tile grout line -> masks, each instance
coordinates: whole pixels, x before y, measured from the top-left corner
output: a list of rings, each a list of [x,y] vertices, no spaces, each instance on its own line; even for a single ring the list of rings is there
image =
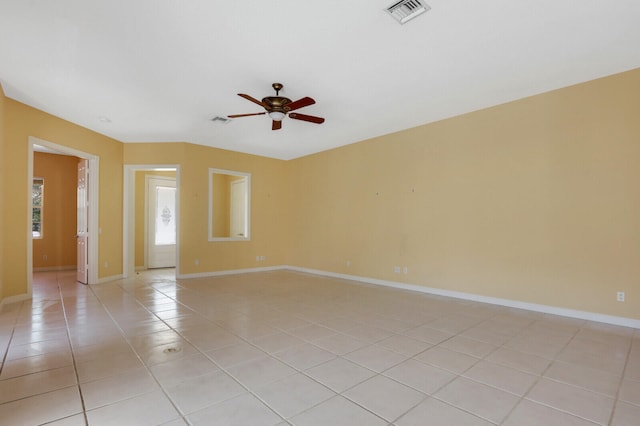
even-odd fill
[[[157,317],[162,321],[172,330],[182,338],[191,344],[198,352],[209,360],[215,365],[224,373],[231,378],[248,392],[262,403],[284,421],[289,424],[291,424],[287,418],[287,417],[281,414],[273,407],[241,381],[228,371],[228,370],[213,359],[202,350],[190,342],[188,338],[179,331],[167,324],[165,320]],[[231,331],[227,330],[227,331],[253,347],[265,353],[265,356],[275,359],[300,373],[303,372],[288,364],[281,361],[247,339]],[[189,307],[188,305],[182,304],[198,315],[215,325],[219,326],[216,322],[205,317]],[[236,396],[220,401],[217,403],[201,409],[202,410],[235,398]],[[161,291],[149,286],[151,288],[167,297],[171,298],[171,297]],[[275,382],[294,375],[295,373],[274,381]],[[231,365],[234,367],[243,364],[243,362]],[[177,300],[172,298],[176,303],[183,304]],[[174,285],[178,286],[179,284],[176,279]],[[335,393],[332,389],[326,388],[331,391]],[[244,361],[247,362],[251,362],[255,360]],[[326,387],[326,386],[318,382],[322,386]],[[319,405],[323,401],[313,406]],[[149,312],[155,315],[156,314],[150,311]],[[145,309],[149,309],[143,305]]]
[[[186,417],[166,392],[164,388],[160,383],[152,372],[147,364],[141,357],[137,350],[132,346],[126,334],[115,319],[113,315],[106,305],[94,291],[93,287],[88,286],[94,296],[102,308],[109,317],[129,346],[143,365],[148,374],[149,374],[175,410],[179,414],[180,418],[186,421]],[[148,392],[138,395],[134,395],[129,398],[113,402],[110,404],[104,405],[106,406],[131,399],[152,392]],[[128,294],[119,284],[117,284],[121,291]],[[133,296],[134,300],[145,308],[137,299]]]
[[[624,380],[626,370],[628,366],[631,353],[633,346],[633,337],[636,333],[635,330],[633,335],[632,335],[630,340],[624,367],[622,370],[616,393],[614,400],[614,404],[612,409],[608,420],[608,424],[612,424],[613,419],[615,415],[619,400],[620,393]]]
[[[187,342],[193,346],[195,350],[214,364],[222,372],[231,378],[249,393],[261,402],[285,422],[290,423],[285,416],[279,413],[278,411],[265,401],[248,386],[238,379],[225,368],[213,359],[197,346],[192,344],[186,336],[166,322],[166,320],[161,318],[148,308],[146,305],[136,298],[135,294],[130,293],[123,289],[127,293],[131,295],[143,308],[167,325],[170,329]],[[246,344],[248,344],[264,353],[266,357],[272,358],[295,370],[299,373],[303,373],[300,370],[272,356],[272,355],[250,341],[246,338],[235,333],[227,329],[227,331],[237,337]],[[144,286],[167,297],[184,306],[196,314],[214,325],[219,326],[215,320],[211,320],[204,316],[187,305],[168,295],[162,291],[155,288],[144,282]],[[238,396],[238,395],[225,399],[196,411],[200,411],[210,407],[230,400]],[[164,387],[159,383],[151,371],[149,371],[159,385],[164,391]],[[176,279],[172,284],[175,286],[180,286]],[[235,366],[243,364],[243,362],[231,365]],[[173,401],[169,395],[166,396],[169,398],[173,405]],[[282,378],[281,379],[294,375],[295,373]],[[182,414],[186,420],[187,414]],[[321,386],[326,386],[318,382]],[[177,412],[182,413],[182,409]],[[254,360],[244,361],[250,362]],[[332,389],[328,389],[335,393]]]
[[[436,396],[435,394],[459,378],[464,378],[496,389],[501,390],[485,383],[479,382],[462,375],[471,369],[479,362],[486,359],[490,355],[503,346],[494,345],[496,348],[483,357],[478,359],[475,363],[459,373],[444,369],[435,365],[427,363],[426,364],[439,369],[453,373],[453,378],[441,386],[425,399],[432,398],[449,406],[467,413],[475,417],[486,421],[490,423],[495,424],[493,421],[470,411],[462,407],[457,406]],[[488,321],[500,315],[498,312],[496,314],[464,329],[431,347],[437,347],[442,343],[446,342],[458,336],[465,337],[469,339],[485,343],[491,343],[470,337],[462,336],[462,333]],[[415,355],[411,358],[417,362],[425,363],[413,358],[427,351],[432,348],[428,348],[423,351]],[[469,354],[463,353],[453,349],[443,348],[454,352],[470,356],[475,357]],[[400,417],[407,415],[412,410],[409,410]]]
[[[519,330],[519,333],[513,335],[510,339],[506,340],[508,341],[511,340],[517,336],[521,332],[526,329],[532,326],[537,322],[544,319],[544,317],[531,320],[527,326]],[[491,317],[485,319],[479,323],[470,326],[466,329],[472,328],[476,326],[485,322],[490,321],[490,319],[495,317],[501,315],[501,313],[497,313]],[[503,344],[497,345],[495,349],[480,359],[486,359],[492,353],[496,351],[501,347],[504,347],[504,342]],[[522,395],[514,394],[513,393],[505,390],[505,392],[512,394],[518,397],[519,402],[524,399]],[[497,389],[501,389],[486,383],[469,378],[470,380],[490,386]],[[476,338],[472,336],[473,337],[467,337],[472,340],[485,341],[480,338]],[[457,334],[450,337],[451,338],[458,336],[462,336],[463,331],[457,333]],[[380,342],[378,341],[370,343],[369,342],[369,346],[376,345]],[[574,332],[573,336],[576,336],[576,333],[583,327],[581,326]],[[463,373],[456,375],[453,380],[455,380],[455,377],[467,377],[462,375]],[[538,377],[538,381],[541,378],[540,374],[532,374]],[[397,335],[403,335],[399,332],[392,332]],[[347,334],[338,330],[336,331],[341,334]],[[565,345],[565,346],[573,339],[569,339]],[[307,341],[314,345],[316,344],[312,341]],[[535,382],[528,388],[532,388],[535,384]],[[455,352],[459,352],[458,350],[452,349]],[[553,359],[550,359],[549,362],[553,362]],[[426,348],[423,352],[427,350],[431,348]],[[516,368],[514,370],[522,371]],[[486,342],[492,344],[494,343],[488,342]],[[499,362],[497,365],[501,365]],[[468,369],[473,368],[472,366]],[[427,325],[429,323],[424,323]],[[392,350],[392,348],[387,348]],[[519,350],[515,352],[520,352]],[[509,414],[507,412],[507,417]],[[415,354],[412,356],[415,357]],[[438,342],[441,343],[443,342]],[[433,345],[436,346],[438,345]],[[509,367],[512,368],[514,367]],[[377,373],[380,374],[382,373]]]
[[[62,287],[60,281],[59,273],[56,273],[56,283],[62,307],[62,310],[65,322],[65,327],[68,341],[72,359],[73,367],[79,394],[80,398],[83,416],[85,425],[89,425],[88,421],[85,403],[77,367],[77,363],[74,349],[71,337],[66,309]]]
[[[337,356],[334,359],[340,358],[345,360],[351,362],[374,373],[375,375],[340,392],[335,391],[306,373],[305,370],[301,370],[294,366],[280,360],[280,359],[265,351],[247,339],[234,333],[232,333],[248,344],[262,351],[268,356],[272,357],[297,371],[301,374],[336,394],[329,399],[339,396],[346,399],[362,408],[373,415],[386,421],[388,421],[378,414],[365,407],[361,404],[344,395],[345,392],[376,376],[382,376],[402,385],[410,388],[424,394],[424,398],[414,406],[399,416],[394,420],[390,422],[393,423],[429,398],[434,398],[446,404],[459,409],[461,409],[452,405],[435,397],[396,380],[383,374],[386,371],[394,367],[395,365],[388,368],[380,372],[371,369],[356,362],[355,362],[343,357],[350,353],[356,352],[362,348],[355,349],[344,354],[340,355],[327,351]],[[406,360],[412,359],[416,356],[453,338],[460,335],[462,333],[499,315],[499,312],[489,317],[484,319],[478,323],[475,323],[469,326],[441,341],[436,344],[429,342],[425,342],[433,345],[432,346],[423,350],[412,356],[408,356]],[[363,348],[374,346],[379,346],[378,343],[391,336],[387,336],[368,343]],[[438,390],[443,388],[457,378],[463,376],[461,374],[453,373],[453,378],[449,381],[441,386]],[[325,402],[326,400],[318,403],[296,414],[296,416],[308,411]],[[272,408],[265,401],[247,387],[246,389],[274,411],[276,410]],[[303,343],[309,344],[322,350],[326,350],[316,345],[312,341],[302,338]],[[344,332],[326,327],[336,332],[334,333],[350,337],[355,337]],[[437,317],[427,322],[416,326],[414,328],[425,326],[432,322],[437,320]],[[241,382],[220,366],[218,367],[238,382]],[[394,332],[390,330],[385,330],[390,332],[394,335],[409,337],[401,333]],[[291,334],[286,330],[278,329],[282,332],[293,337],[298,337],[298,336]],[[308,321],[312,324],[324,326],[321,322],[315,321]],[[360,321],[354,320],[357,323],[363,326],[367,326],[368,324]],[[483,418],[473,413],[467,412],[475,417],[483,419]],[[217,365],[219,365],[207,355],[203,353],[204,355]],[[394,351],[389,348],[379,347],[387,349],[395,353],[404,354]],[[447,372],[448,370],[435,366],[433,366]],[[330,360],[317,365],[321,365],[330,362]],[[443,330],[433,328],[434,330],[443,331]],[[473,367],[471,366],[465,370],[466,371]],[[422,342],[424,342],[421,339],[415,339]],[[158,290],[165,296],[170,297]],[[264,306],[271,307],[267,304],[264,304]],[[469,338],[472,340],[479,340],[477,339]],[[418,362],[424,363],[418,360],[414,360]],[[281,415],[282,418],[286,419],[287,418]],[[175,331],[182,336],[176,329]],[[377,329],[381,327],[373,327]],[[304,318],[297,317],[299,318],[304,320]],[[454,350],[451,351],[460,353]],[[180,303],[177,299],[176,302]],[[234,365],[240,365],[241,363]],[[494,351],[498,349],[497,347]]]
[[[361,407],[365,410],[373,414],[377,417],[381,417],[354,401],[343,395],[341,395],[349,389],[342,392],[337,392],[316,380],[312,377],[306,374],[306,370],[301,370],[273,355],[277,352],[268,351],[254,343],[255,338],[245,333],[242,336],[234,331],[227,328],[218,321],[202,315],[198,310],[194,310],[187,304],[188,300],[183,301],[179,301],[177,294],[174,298],[167,295],[170,294],[169,286],[161,288],[156,288],[144,281],[141,281],[139,287],[134,285],[130,288],[125,290],[124,285],[128,284],[122,281],[118,286],[122,291],[144,309],[156,318],[163,322],[172,331],[182,339],[187,342],[195,348],[196,352],[204,356],[212,362],[217,367],[250,393],[287,422],[286,418],[280,414],[255,393],[251,390],[258,387],[256,385],[251,388],[247,385],[244,385],[241,381],[231,374],[229,373],[227,369],[222,367],[213,359],[203,352],[204,350],[195,345],[187,338],[182,334],[186,329],[180,331],[172,326],[171,323],[177,326],[177,322],[173,320],[182,316],[179,312],[174,317],[164,319],[157,313],[164,312],[162,311],[153,312],[147,305],[151,306],[152,300],[145,297],[145,294],[150,295],[156,292],[161,294],[164,296],[169,298],[181,306],[185,307],[190,311],[185,313],[189,317],[193,312],[193,314],[206,320],[207,322],[222,328],[231,333],[241,341],[261,351],[264,355],[274,359],[290,367],[298,373],[302,374],[315,382],[328,389],[334,394],[331,398],[333,398],[338,395]],[[560,353],[577,337],[581,330],[587,330],[584,323],[573,332],[573,334],[563,346],[555,352],[552,358],[541,357],[547,359],[548,364],[541,373],[535,374],[536,379],[529,387],[522,396],[515,394],[519,397],[518,401],[499,423],[501,424],[507,421],[510,417],[515,409],[522,401],[526,399],[526,395],[530,394],[532,389],[544,378],[544,374],[549,371],[554,362],[560,362],[557,358]],[[506,343],[510,342],[527,329],[531,330],[536,324],[543,320],[543,317],[531,319],[528,325],[518,330],[518,332],[506,340],[507,341],[497,346],[491,351],[482,357],[478,358],[478,361],[460,373],[454,373],[452,380],[441,386],[435,393],[453,381],[460,377],[464,377],[472,381],[479,383],[498,389],[503,390],[486,383],[463,376],[464,373],[469,370],[480,361],[485,359],[490,356],[501,348],[504,348]],[[289,331],[278,327],[272,327],[275,331],[273,332],[280,332],[286,335],[292,336],[301,340],[301,344],[308,344],[333,354],[335,357],[331,359],[344,359],[371,371],[376,375],[386,377],[405,386],[412,387],[387,376],[384,375],[384,372],[394,367],[392,366],[379,372],[370,369],[355,362],[342,357],[347,354],[356,351],[362,348],[352,350],[344,354],[340,355],[319,346],[313,340],[309,340],[289,333]],[[455,337],[461,336],[476,341],[485,342],[482,338],[463,336],[462,335],[465,331],[487,322],[496,317],[504,314],[504,312],[500,312],[486,318],[478,317],[481,322],[473,324],[442,341],[411,356],[407,356],[398,351],[401,355],[405,355],[407,359],[413,359],[418,355],[431,349]],[[294,313],[292,316],[303,320],[309,322],[309,324],[316,324],[330,329],[337,334],[354,337],[343,331],[337,330],[323,324],[317,315],[313,315],[314,320],[305,320],[304,317]],[[253,299],[249,299],[250,303],[257,303],[256,309],[262,306],[283,314],[286,314],[286,310],[277,309],[280,306],[284,306],[284,303],[272,304],[261,302]],[[180,287],[198,294],[208,296],[207,292],[197,291],[200,287],[183,287],[175,280],[167,283],[174,287]],[[112,321],[118,328],[123,336],[128,342],[129,340],[120,327],[106,305],[98,298],[103,308],[109,315]],[[589,391],[589,392],[598,394],[598,392],[592,391],[590,389],[568,383],[550,378],[547,379],[558,382]],[[624,368],[620,381],[624,380],[624,372],[626,369],[629,362],[629,354],[631,350],[631,345],[628,350]],[[382,338],[367,343],[364,347],[371,346],[380,346],[379,343],[387,338]],[[150,370],[146,363],[143,363],[158,385],[164,392],[164,387],[160,383],[155,377],[155,376]],[[367,325],[366,322],[361,322],[356,315],[355,317],[346,317],[344,318],[360,324]],[[550,406],[551,409],[582,419],[582,417],[576,415]],[[404,336],[403,332],[388,330],[387,331],[391,332],[391,335]],[[448,349],[454,352],[470,355],[459,348],[457,349]],[[311,409],[325,401],[323,401],[310,407],[299,413],[295,414],[296,416]],[[419,402],[416,406],[420,404],[425,400],[431,397],[439,401],[441,401],[437,398],[425,393],[426,395],[422,402]],[[147,289],[151,290],[151,292],[137,295],[136,292],[140,287],[141,293]],[[398,417],[395,421],[408,413],[416,407],[414,406]],[[269,381],[269,383],[276,382],[285,379],[289,375],[277,379]],[[510,349],[516,352],[532,354],[530,352],[524,351],[517,349]],[[228,292],[229,296],[235,296],[240,297],[240,293]],[[620,385],[619,383],[614,403],[616,402],[620,391]],[[465,412],[469,412],[468,411],[442,401],[447,404]],[[245,311],[235,310],[233,311],[242,314],[246,314]],[[428,321],[427,323],[415,326],[414,328],[430,324]],[[173,404],[172,400],[165,391],[165,395]],[[317,365],[321,365],[329,362],[332,360],[328,360]],[[474,417],[483,418],[473,413],[471,413]],[[134,351],[140,360],[140,356],[134,348]],[[391,348],[384,348],[394,352],[397,352]],[[518,368],[510,367],[518,371],[523,371]],[[186,415],[183,415],[183,419],[187,422]],[[416,360],[421,363],[431,365],[431,364]],[[310,307],[316,307],[316,305],[312,305],[306,304]],[[200,305],[189,303],[193,306],[200,306]],[[67,324],[67,332],[69,335],[68,322]],[[368,314],[365,309],[362,314]],[[269,312],[259,312],[264,315]],[[370,327],[382,328],[376,325]],[[498,365],[504,365],[498,362],[494,362]],[[443,368],[434,365],[434,367],[441,369]],[[176,409],[180,414],[181,412],[176,406]],[[340,310],[336,310],[332,312],[340,312]],[[234,364],[234,366],[242,364],[240,363]],[[416,339],[415,338],[408,336],[405,337]],[[512,392],[506,391],[505,392],[512,394]],[[546,404],[540,403],[541,405],[546,406]],[[272,335],[269,333],[264,336]],[[213,404],[207,407],[210,407],[216,404]],[[231,399],[232,398],[228,398],[224,401]],[[613,409],[611,415],[613,417]],[[487,342],[488,343],[493,345],[493,343]],[[416,340],[421,341],[421,339],[417,339]],[[7,356],[5,352],[5,357]],[[170,362],[170,360],[165,362]],[[450,370],[442,369],[448,371]],[[611,416],[609,421],[611,421]]]
[[[572,336],[563,347],[556,352],[553,359],[549,359],[540,355],[536,355],[549,360],[549,362],[545,369],[538,374],[536,380],[532,383],[524,394],[520,396],[518,403],[514,405],[504,418],[501,423],[503,423],[508,420],[518,406],[525,400],[532,401],[532,400],[527,399],[527,396],[538,383],[544,378],[544,374],[550,369],[557,357],[575,338],[579,332],[582,327],[578,327],[578,329],[574,332]],[[534,320],[526,327],[522,331],[532,328],[537,321],[538,320]],[[517,335],[511,338],[504,344],[508,343],[517,337]],[[554,407],[549,407],[556,410],[561,411]],[[567,413],[572,415],[572,413]]]
[[[228,376],[253,396],[263,403],[268,408],[276,414],[277,416],[286,421],[285,417],[281,415],[248,387],[225,369],[224,367],[211,358],[203,351],[199,348],[191,343],[188,338],[179,331],[167,323],[165,319],[160,318],[156,313],[152,311],[133,294],[127,292],[123,289],[126,293],[130,294],[138,304],[166,325],[175,333],[191,345],[198,353],[206,358],[210,361],[222,372]],[[213,321],[203,316],[187,305],[169,296],[160,290],[156,289],[145,282],[144,286],[167,297],[184,306],[196,314],[202,317],[214,325],[218,325]],[[187,417],[188,414],[179,409],[174,403],[172,398],[167,394],[162,385],[151,371],[145,362],[141,360],[167,397],[186,421],[190,423]],[[194,413],[208,408],[215,405],[225,402],[237,397],[236,395],[195,411]],[[246,343],[251,345],[263,351],[241,336],[232,333]],[[175,286],[180,286],[176,279],[172,284]],[[238,365],[243,363],[233,364]],[[266,355],[270,355],[265,352]]]
[[[536,375],[537,377],[535,380],[523,394],[519,396],[519,400],[508,412],[500,423],[502,424],[508,420],[515,410],[523,401],[527,400],[526,397],[531,391],[540,381],[543,377],[544,373],[548,370],[553,363],[553,360],[549,360],[548,364],[543,371]],[[528,329],[531,329],[537,321],[533,320],[517,334],[513,336],[506,342],[500,347],[505,347],[505,345],[512,341],[523,332]],[[571,342],[579,330],[574,333],[572,337],[563,347],[563,349]],[[511,349],[517,352],[521,352],[515,349]],[[535,353],[530,355],[536,355]],[[558,353],[562,352],[560,350]],[[542,357],[546,359],[548,358]]]
[[[252,345],[252,346],[256,347],[266,353],[266,354],[271,356],[271,354],[270,353],[263,350],[261,348],[254,344],[246,338],[243,337],[236,334],[236,335],[248,344]],[[536,323],[536,320],[535,319],[531,321],[531,323],[526,327],[519,331],[522,331],[528,328],[529,328]],[[368,346],[378,345],[377,344],[378,342],[385,339],[380,339],[379,341],[371,342],[370,341]],[[303,339],[303,341],[312,345],[317,346],[313,342],[306,339]],[[286,331],[288,330],[279,329],[278,327],[278,330],[288,335],[290,335],[291,334]],[[348,335],[347,333],[342,332],[339,330],[335,330],[337,334]],[[531,385],[530,390],[535,384],[542,376],[538,374],[538,380]],[[494,352],[499,349],[499,348],[504,346],[504,344],[500,346],[498,346],[491,352]],[[459,333],[449,337],[449,340],[450,339],[458,335],[462,335],[460,331]],[[576,333],[583,327],[579,327],[577,331],[573,333],[575,338]],[[312,324],[315,323],[322,325],[322,323],[318,323],[317,321],[311,321]],[[482,339],[476,339],[472,337],[469,338],[473,340],[478,340],[482,341]],[[479,324],[475,324],[467,328],[468,329],[478,325]],[[463,377],[461,376],[463,375],[459,374],[453,378],[455,381],[455,377]],[[491,320],[488,318],[483,321],[480,323],[485,322]],[[515,335],[508,340],[511,340],[517,336]],[[572,339],[570,339],[565,346],[566,347]],[[521,400],[524,399],[524,396],[518,398]],[[490,353],[486,355],[485,355],[484,359],[485,358],[490,355]],[[336,355],[339,357],[342,357],[342,355],[333,354]],[[303,372],[305,371],[298,370],[299,371],[304,374],[307,375]],[[378,374],[382,374],[383,373],[379,373],[374,371],[374,373]],[[428,348],[421,352],[423,352],[431,348]],[[265,306],[269,307],[271,306],[267,304]],[[494,317],[501,314],[497,314],[492,317]],[[293,368],[297,370],[297,369],[296,368],[292,366]],[[550,362],[553,362],[553,360],[550,360]],[[547,370],[549,367],[550,366],[547,366]],[[311,377],[311,379],[316,380]],[[395,332],[393,333],[398,334],[400,333],[395,333]],[[448,339],[445,339],[445,341],[448,340]],[[320,383],[321,385],[323,384],[321,383]],[[298,336],[293,336],[296,337]],[[443,342],[438,342],[441,343]],[[436,346],[438,345],[433,345]],[[322,349],[324,348],[319,348]],[[411,358],[413,357],[408,357]],[[309,377],[311,376],[306,376]],[[507,416],[509,415],[508,413]]]
[[[25,302],[21,302],[20,308],[19,308],[18,312],[14,318],[10,336],[5,350],[3,356],[2,361],[0,364],[0,376],[3,371],[5,364],[7,361],[9,351],[15,334],[15,330],[18,323],[18,320],[22,311],[24,307]]]
[[[274,358],[297,371],[301,374],[336,394],[336,395],[328,399],[330,399],[339,396],[346,399],[362,408],[373,415],[386,421],[383,417],[345,395],[343,394],[353,388],[366,381],[371,379],[376,376],[380,376],[384,377],[409,388],[416,390],[424,395],[420,402],[413,406],[405,412],[398,416],[395,420],[390,422],[393,423],[426,400],[430,398],[434,398],[442,402],[455,408],[461,409],[452,405],[445,401],[443,401],[418,389],[416,389],[406,384],[400,382],[391,377],[389,377],[383,374],[386,371],[396,366],[395,365],[388,368],[379,372],[371,369],[356,362],[352,361],[347,358],[344,358],[344,355],[351,353],[356,352],[361,349],[368,347],[374,346],[378,346],[382,348],[387,349],[393,352],[402,355],[406,355],[401,353],[397,352],[392,349],[383,347],[378,345],[378,343],[391,336],[384,337],[370,342],[362,348],[355,349],[351,351],[341,355],[336,354],[329,351],[318,346],[311,341],[306,339],[302,338],[303,343],[309,344],[320,349],[336,355],[332,360],[339,358],[340,358],[353,363],[374,373],[374,376],[352,386],[340,392],[335,391],[306,373],[305,370],[301,370],[296,367],[285,362],[265,351],[247,339],[241,336],[233,333],[248,344],[253,346],[262,351],[267,355]],[[488,321],[493,318],[499,315],[499,312],[490,317],[482,320],[478,323],[475,323],[461,330],[457,333],[452,335],[436,344],[433,344],[430,342],[425,342],[433,345],[417,353],[412,356],[408,356],[404,362],[410,359],[414,359],[415,361],[425,364],[419,360],[415,360],[414,357],[455,337],[460,335],[461,333],[470,329],[478,325]],[[453,378],[449,381],[438,388],[440,390],[453,381],[458,377],[462,377],[462,373],[459,374],[451,372],[453,373]],[[308,411],[312,409],[326,401],[326,400],[318,403],[306,409],[301,412],[296,414],[296,416]],[[326,327],[332,330],[337,334],[344,335],[350,337],[354,337],[345,332],[333,329],[330,327]],[[437,318],[432,320],[414,327],[415,328],[426,326],[430,323],[437,320]],[[392,336],[397,335],[409,337],[401,333],[394,332],[390,330],[385,330],[391,332]],[[266,402],[256,394],[255,394],[248,388],[246,389],[253,394],[264,403],[269,406]],[[310,324],[324,326],[321,322],[315,321],[310,321]],[[299,337],[289,333],[287,330],[278,329],[282,332],[286,334],[295,337]],[[369,325],[364,322],[353,320],[357,323],[364,326]],[[476,414],[463,410],[463,411],[467,412],[475,417],[479,418],[484,419]],[[233,376],[221,367],[220,368],[232,377]],[[321,365],[330,362],[331,360],[327,361],[317,365]],[[441,367],[433,366],[447,372],[448,370],[440,368]],[[215,361],[203,353],[208,358],[215,363]],[[476,341],[479,339],[468,338]],[[465,370],[466,371],[473,367],[471,366]],[[436,329],[433,330],[442,331],[444,330]],[[270,307],[267,303],[264,306]],[[478,358],[478,360],[482,360],[484,358]],[[239,382],[239,380],[234,377],[234,379]],[[286,420],[286,417],[282,416],[281,417]],[[496,347],[495,351],[500,347]],[[415,339],[422,342],[420,339]],[[454,350],[451,351],[460,353]],[[381,328],[379,327],[373,327],[376,328]],[[176,332],[180,334],[177,330]],[[485,357],[489,355],[488,353]],[[177,301],[177,299],[176,302],[181,303]],[[243,363],[239,363],[238,365]]]
[[[285,362],[274,356],[270,353],[265,351],[246,338],[228,330],[226,330],[233,334],[246,343],[265,353],[265,356],[272,358],[296,371],[297,372],[267,383],[274,383],[283,380],[296,374],[302,374],[306,377],[335,394],[326,400],[321,401],[292,416],[293,417],[300,415],[335,397],[342,397],[352,402],[373,415],[387,422],[387,420],[358,403],[343,395],[346,390],[342,392],[337,392],[305,373],[305,370],[301,370],[296,367]],[[222,371],[243,387],[252,395],[260,401],[272,411],[290,425],[291,424],[290,419],[279,412],[256,393],[247,385],[246,385],[227,370],[226,368],[219,364],[196,346],[194,348],[217,366]],[[302,344],[310,344],[320,349],[326,350],[315,345],[310,341],[301,339]],[[170,328],[186,340],[189,341],[188,338],[184,337],[179,331],[170,326]],[[255,360],[250,360],[241,363],[233,364],[233,367],[254,361]],[[282,332],[293,337],[297,337],[284,330],[278,329]],[[380,375],[382,374],[363,366],[360,366]],[[327,362],[340,357],[342,356],[334,354],[336,357],[326,361]],[[319,324],[316,322],[310,322],[310,324]],[[158,290],[155,290],[160,292],[165,296],[167,295]],[[358,385],[357,384],[349,388],[350,389]],[[208,320],[215,324],[215,321]],[[372,346],[376,343],[373,343],[368,346]],[[341,333],[336,331],[337,335]],[[233,398],[230,398],[224,401],[227,401]],[[178,285],[177,281],[175,284]]]
[[[564,413],[573,417],[578,418],[595,424],[599,424],[593,420],[583,417],[575,413],[571,412],[549,405],[546,403],[527,398],[527,396],[540,381],[545,378],[548,380],[585,391],[598,395],[606,396],[590,389],[544,376],[546,373],[556,361],[561,362],[557,358],[574,340],[583,328],[585,322],[574,332],[571,338],[556,354],[553,359],[550,359],[549,365],[541,372],[537,379],[523,396],[521,399],[524,400],[547,407],[553,410]],[[615,407],[616,399],[613,399]],[[508,415],[505,419],[505,422],[508,418]]]

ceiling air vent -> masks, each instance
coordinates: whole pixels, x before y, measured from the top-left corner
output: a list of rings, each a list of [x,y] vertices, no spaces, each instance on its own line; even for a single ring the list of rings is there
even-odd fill
[[[402,0],[385,9],[392,16],[399,22],[403,24],[423,13],[431,9],[430,6],[420,0]]]
[[[213,123],[227,124],[233,120],[226,118],[218,116],[217,116],[213,118],[209,121],[215,122]]]

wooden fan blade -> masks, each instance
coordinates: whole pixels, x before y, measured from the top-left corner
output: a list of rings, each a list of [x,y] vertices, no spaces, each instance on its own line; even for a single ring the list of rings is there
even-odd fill
[[[272,130],[277,130],[281,129],[282,126],[282,122],[280,121],[273,120],[272,125]]]
[[[293,119],[295,119],[314,123],[318,124],[322,124],[325,120],[324,118],[313,116],[297,113],[290,113],[288,116]]]
[[[309,97],[305,97],[300,99],[290,103],[290,104],[286,105],[289,111],[293,111],[300,108],[315,104],[315,100]]]
[[[267,113],[265,112],[262,112],[258,113],[240,114],[230,115],[226,116],[229,118],[235,118],[251,116],[261,115],[265,115]]]
[[[248,100],[259,105],[264,108],[266,108],[266,106],[260,101],[250,96],[251,95],[243,94],[239,93],[238,96],[243,97],[243,98]]]

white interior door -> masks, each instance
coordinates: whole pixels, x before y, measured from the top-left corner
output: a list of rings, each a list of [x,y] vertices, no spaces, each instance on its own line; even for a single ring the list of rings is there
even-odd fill
[[[88,227],[88,208],[89,202],[88,195],[89,193],[88,188],[89,170],[88,166],[89,162],[85,159],[79,159],[77,168],[78,172],[77,185],[77,232],[76,236],[77,240],[77,281],[84,284],[88,284],[88,240],[89,236]]]
[[[176,266],[176,183],[175,178],[155,177],[150,177],[147,182],[147,203],[148,209],[147,230],[147,268],[163,268]]]
[[[246,182],[245,178],[237,180],[231,182],[230,201],[230,237],[246,237],[247,234],[246,229],[247,218],[246,217],[246,199],[247,195]]]

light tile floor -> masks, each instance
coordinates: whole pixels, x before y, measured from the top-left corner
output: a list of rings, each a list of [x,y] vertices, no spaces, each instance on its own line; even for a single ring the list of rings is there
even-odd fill
[[[173,269],[143,272],[131,279],[93,286],[77,285],[72,272],[35,273],[32,301],[7,305],[0,312],[0,423],[10,425],[287,425],[455,425],[591,425],[640,426],[640,330],[620,327],[284,271],[175,281]]]

